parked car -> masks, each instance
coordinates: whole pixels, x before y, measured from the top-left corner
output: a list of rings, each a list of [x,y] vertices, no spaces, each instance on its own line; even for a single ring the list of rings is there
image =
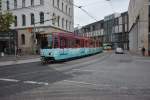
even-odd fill
[[[122,48],[118,47],[117,49],[116,47],[115,53],[118,54],[124,54],[124,50]]]

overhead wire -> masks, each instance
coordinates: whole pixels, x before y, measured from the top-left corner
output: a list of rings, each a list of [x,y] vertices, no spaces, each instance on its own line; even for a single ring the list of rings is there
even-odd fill
[[[112,0],[105,0],[110,3],[109,4],[113,13],[115,13],[114,6],[113,8]]]
[[[98,20],[87,11],[88,10],[83,9],[83,6],[79,6],[71,2],[71,3],[73,6],[78,8],[85,13],[91,18],[96,21]],[[39,12],[41,12],[41,10],[37,10],[32,8],[32,6],[28,6],[30,7],[24,7],[27,9],[33,10]],[[44,11],[44,13],[49,15],[51,12],[47,12],[45,13]],[[22,8],[22,6],[20,5],[16,5],[20,8]],[[12,3],[8,3],[13,6],[15,5]],[[1,1],[5,3],[7,2],[3,1]],[[67,2],[65,0],[62,1]],[[34,6],[33,5],[33,7],[34,7]]]
[[[83,6],[79,6],[71,2],[71,3],[74,7],[78,8],[85,13],[91,18],[96,21],[98,21],[95,17],[90,14],[87,10],[83,9]],[[66,0],[62,0],[64,1]]]

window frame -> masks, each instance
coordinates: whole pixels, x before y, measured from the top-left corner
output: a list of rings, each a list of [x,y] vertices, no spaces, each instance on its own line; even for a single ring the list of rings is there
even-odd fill
[[[22,15],[22,26],[25,26],[26,24],[26,17],[23,13]]]
[[[9,0],[6,1],[7,10],[9,10],[10,9],[10,5],[8,4],[10,4]]]
[[[26,7],[26,0],[22,0],[22,8]]]
[[[17,16],[14,16],[14,26],[17,27],[18,23],[17,24],[18,20]]]
[[[31,20],[31,25],[34,25],[35,23],[35,18],[34,13],[32,13],[30,14]]]
[[[17,0],[14,0],[14,9],[17,9]]]
[[[30,4],[31,2],[31,6],[34,6],[35,1],[33,0],[31,0]]]
[[[44,21],[45,17],[44,12],[40,12],[40,24],[44,24]]]
[[[21,44],[24,45],[25,45],[25,34],[21,34]]]
[[[44,0],[40,0],[40,5],[44,5]]]

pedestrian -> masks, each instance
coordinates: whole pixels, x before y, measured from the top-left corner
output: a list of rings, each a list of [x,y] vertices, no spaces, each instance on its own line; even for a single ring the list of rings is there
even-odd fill
[[[145,56],[145,48],[143,46],[142,51],[142,55]]]
[[[17,50],[17,55],[20,56],[21,56],[21,49],[19,47]]]

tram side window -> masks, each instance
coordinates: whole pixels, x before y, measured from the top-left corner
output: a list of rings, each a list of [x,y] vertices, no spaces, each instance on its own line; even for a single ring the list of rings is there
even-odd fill
[[[48,41],[47,39],[48,43],[48,48],[50,48],[51,50],[53,41],[52,39],[52,35],[48,35],[48,39],[47,37]]]
[[[59,48],[58,45],[59,47],[58,43],[59,45],[58,41],[58,37],[55,37],[54,40],[54,48]]]
[[[68,42],[68,48],[75,48],[75,43],[74,39],[69,39]]]
[[[60,41],[60,48],[65,48],[65,40],[61,38]]]
[[[80,40],[76,40],[76,48],[79,48],[80,46]]]
[[[81,40],[81,46],[83,49],[84,45],[84,40]]]

